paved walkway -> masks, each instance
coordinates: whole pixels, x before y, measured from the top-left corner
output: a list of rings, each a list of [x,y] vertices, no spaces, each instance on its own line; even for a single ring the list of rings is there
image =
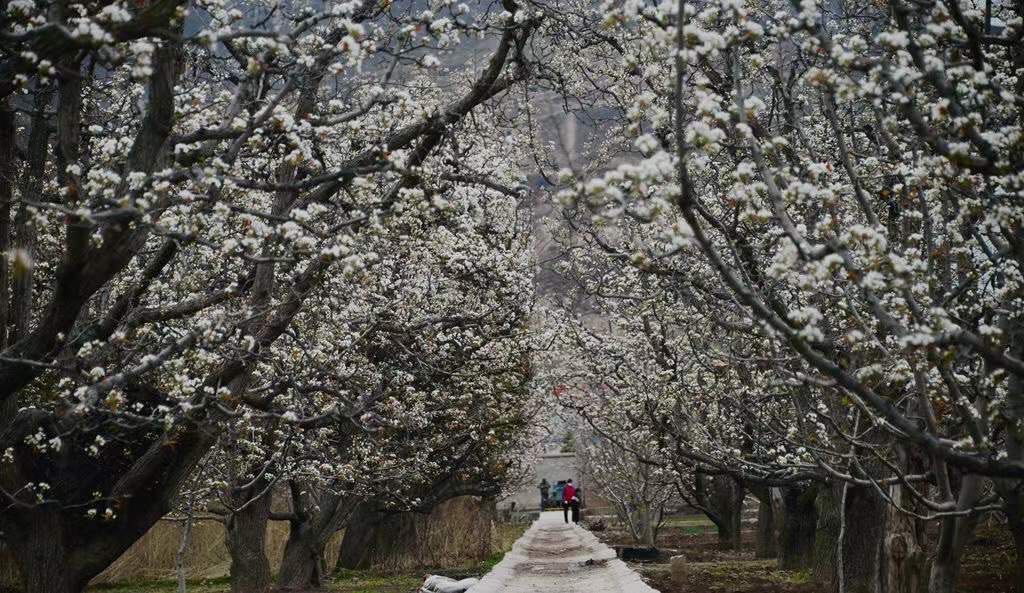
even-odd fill
[[[542,513],[540,517],[514,545],[501,562],[476,585],[470,589],[469,593],[659,593],[642,581],[639,576],[615,556],[615,552],[584,528],[564,523],[561,511]]]

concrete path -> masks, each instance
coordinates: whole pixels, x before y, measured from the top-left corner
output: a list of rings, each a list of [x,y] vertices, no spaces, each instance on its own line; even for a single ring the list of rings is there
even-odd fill
[[[617,558],[613,550],[598,540],[592,533],[578,526],[565,524],[561,511],[543,513],[514,545],[499,564],[476,585],[469,589],[468,593],[659,593],[642,581],[639,575]]]

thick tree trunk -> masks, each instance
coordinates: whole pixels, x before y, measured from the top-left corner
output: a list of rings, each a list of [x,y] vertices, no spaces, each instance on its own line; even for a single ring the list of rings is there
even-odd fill
[[[14,252],[20,252],[20,257],[15,260],[10,310],[11,317],[9,342],[13,343],[29,334],[32,323],[33,293],[33,277],[35,272],[36,228],[30,221],[29,209],[24,200],[19,200],[14,220]],[[29,135],[28,154],[25,171],[17,188],[22,196],[39,196],[43,189],[43,176],[46,170],[47,144],[49,137],[49,124],[46,120],[46,109],[51,99],[52,91],[39,91],[36,95],[35,106],[36,112],[32,117],[32,130]]]
[[[227,545],[231,559],[230,576],[232,593],[264,593],[270,589],[271,581],[270,565],[265,551],[266,533],[272,502],[272,497],[269,491],[261,493],[257,491],[250,494],[260,496],[248,503],[245,497],[238,497],[244,506],[241,510],[231,514],[227,523]]]
[[[954,593],[955,589],[955,585],[959,571],[959,565],[947,562],[943,562],[936,558],[931,565],[928,591],[931,593]]]
[[[848,487],[845,514],[846,525],[843,546],[844,573],[846,581],[845,592],[850,593],[872,593],[879,582],[881,568],[880,563],[886,532],[886,512],[888,506],[872,487]]]
[[[0,527],[7,540],[18,544],[10,546],[25,585],[26,593],[60,593],[83,590],[91,579],[103,571],[137,541],[168,511],[170,501],[178,487],[213,442],[211,435],[184,428],[177,433],[176,447],[164,446],[166,440],[155,443],[143,453],[131,472],[123,474],[117,488],[111,491],[113,517],[109,520],[88,517],[81,507],[62,508],[54,504],[44,504],[26,508],[13,506],[0,513]],[[0,484],[9,489],[11,484],[25,484],[25,470],[32,467],[33,457],[24,458],[16,452],[15,463],[0,466]],[[31,429],[31,423],[20,428]]]
[[[12,541],[18,542],[10,547],[19,565],[24,593],[79,593],[85,590],[89,578],[80,574],[72,564],[69,557],[73,551],[65,540],[59,511],[43,507],[30,510],[23,510],[25,529],[13,534]]]
[[[79,593],[85,590],[84,586],[75,585],[75,580],[73,576],[59,569],[53,570],[47,570],[42,567],[47,565],[41,564],[23,571],[24,593]]]
[[[379,520],[379,514],[372,509],[369,503],[365,503],[358,506],[345,530],[335,568],[335,572],[345,569],[364,569],[371,566],[374,552],[373,545],[376,534],[376,524]]]
[[[774,558],[777,554],[777,542],[775,530],[775,520],[772,505],[770,500],[759,500],[755,552],[756,557],[761,558]]]
[[[716,476],[710,480],[709,489],[709,495],[711,504],[717,517],[710,517],[717,527],[719,543],[722,549],[736,549],[740,547],[743,504],[745,492],[742,483],[729,476]]]
[[[758,511],[756,532],[755,555],[759,558],[774,558],[777,554],[776,520],[770,488],[764,487],[751,490],[758,501]]]
[[[9,303],[8,253],[11,239],[10,214],[16,172],[15,161],[15,135],[14,114],[9,105],[9,100],[5,99],[0,104],[0,348],[7,347],[8,341]]]
[[[36,229],[31,222],[27,204],[20,200],[15,218],[14,248],[22,253],[19,264],[17,259],[13,275],[13,291],[11,297],[11,325],[9,342],[13,343],[29,334],[31,325],[34,297],[33,279],[35,266]],[[49,123],[46,118],[47,109],[52,99],[52,90],[37,91],[34,104],[35,111],[32,117],[31,130],[28,141],[26,165],[20,181],[19,190],[22,196],[40,196],[43,188],[43,180],[48,155]]]
[[[303,590],[321,587],[327,570],[325,552],[328,543],[333,535],[351,520],[354,500],[335,492],[323,493],[314,503],[305,499],[297,483],[292,483],[292,493],[293,517],[290,521],[290,532],[283,555],[278,580],[279,587],[285,590]]]
[[[953,516],[944,518],[940,524],[939,535],[931,565],[928,588],[931,593],[954,593],[959,573],[963,551],[973,534],[980,516],[967,516],[959,517]],[[973,507],[980,498],[981,477],[968,475],[962,479],[957,504],[958,509],[964,510]]]
[[[802,487],[795,486],[782,489],[781,526],[778,545],[779,567],[786,570],[794,570],[808,568],[812,565],[817,521],[817,513],[815,502],[818,486]]]
[[[322,584],[325,570],[324,545],[319,543],[320,539],[311,530],[309,526],[298,521],[292,521],[290,534],[285,547],[278,579],[278,586],[284,590],[305,590],[313,588],[319,588]]]
[[[416,554],[416,516],[411,513],[382,513],[369,508],[363,509],[362,506],[347,526],[335,570],[346,569],[367,569],[391,561],[399,557]]]
[[[833,484],[819,489],[816,504],[818,519],[815,541],[814,562],[814,579],[831,591],[842,591],[846,593],[867,593],[875,591],[880,581],[880,564],[885,531],[886,513],[885,503],[874,490],[864,487],[847,486],[845,496],[845,508],[842,504],[843,496],[843,484]],[[843,583],[839,582],[841,573]]]
[[[881,566],[881,584],[878,590],[888,593],[922,593],[926,588],[926,553],[922,546],[922,535],[914,518],[902,512],[894,506],[886,504],[886,519]],[[901,485],[896,485],[890,488],[890,498],[905,507],[913,503]]]
[[[620,518],[630,529],[631,536],[637,545],[653,547],[655,543],[655,534],[657,520],[656,516],[657,511],[651,508],[649,503],[642,501],[633,506],[629,501],[624,501],[617,506]]]
[[[836,485],[830,484],[818,488],[815,500],[815,506],[817,521],[815,533],[813,556],[813,579],[818,583],[827,587],[827,591],[837,591],[837,564],[839,535],[841,519],[839,497]]]
[[[655,524],[656,520],[654,516],[655,512],[647,502],[643,502],[639,507],[638,512],[638,522],[639,526],[638,531],[640,545],[647,547],[654,547],[655,543]]]
[[[996,486],[1004,503],[1008,529],[1014,539],[1016,560],[1015,593],[1024,593],[1024,490],[1019,481],[1009,480],[996,480]],[[1024,378],[1017,374],[1011,373],[1008,381],[1007,402],[1004,413],[1009,421],[1006,439],[1006,459],[1024,463]],[[1017,315],[1013,321],[1005,324],[1011,333],[1011,353],[1018,358],[1024,356],[1024,322]],[[1024,261],[1024,229],[1018,228],[1015,234],[1015,254],[1018,262]],[[1024,61],[1024,51],[1016,57],[1018,62]]]
[[[21,254],[15,260],[16,264],[13,275],[13,291],[11,297],[11,312],[12,320],[9,339],[13,342],[28,334],[32,317],[33,299],[33,285],[35,249],[35,228],[30,222],[27,208],[22,202],[19,206],[15,220],[15,228],[14,245],[16,253]]]

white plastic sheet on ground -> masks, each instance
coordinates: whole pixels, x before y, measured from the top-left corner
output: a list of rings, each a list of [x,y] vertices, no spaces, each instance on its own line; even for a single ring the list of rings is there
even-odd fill
[[[420,589],[421,593],[463,593],[478,582],[478,579],[470,578],[459,580],[439,575],[430,575],[424,582]]]

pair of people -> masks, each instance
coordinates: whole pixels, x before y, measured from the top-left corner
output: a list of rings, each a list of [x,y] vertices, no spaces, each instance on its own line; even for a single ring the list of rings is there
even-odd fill
[[[563,499],[562,503],[565,523],[569,523],[571,509],[571,518],[573,523],[579,523],[580,505],[579,490],[576,488],[571,479],[568,479],[563,490]]]

